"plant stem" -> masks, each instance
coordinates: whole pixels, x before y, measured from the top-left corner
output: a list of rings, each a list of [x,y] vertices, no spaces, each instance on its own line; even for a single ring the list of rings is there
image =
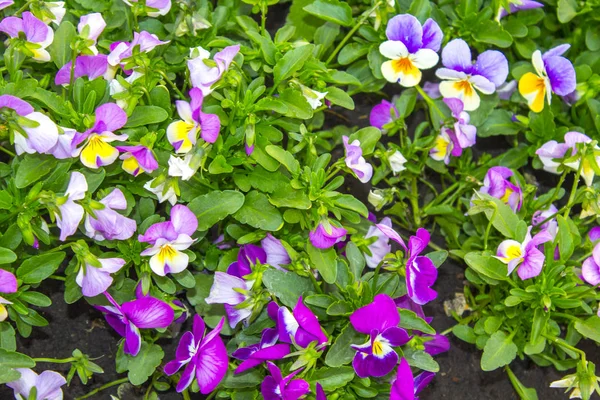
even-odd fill
[[[51,275],[49,278],[61,281],[66,281],[66,278],[62,276],[56,275]]]
[[[69,357],[71,358],[60,359],[50,358],[36,358],[32,359],[37,363],[38,362],[57,363],[57,364],[68,363],[69,363],[77,360],[73,357]]]
[[[29,8],[29,7],[32,2],[33,1],[27,1],[24,6],[19,9],[14,15],[16,16],[20,14],[25,11],[25,10]]]
[[[261,3],[261,33],[264,35],[266,32],[266,19],[267,15],[268,7],[266,3],[266,0],[263,0]]]
[[[413,211],[414,222],[418,228],[421,224],[420,210],[418,200],[418,195],[417,178],[413,178],[412,180],[411,187],[411,193],[410,200]]]
[[[581,158],[578,169],[576,174],[568,201],[563,215],[565,219],[566,218],[567,218],[571,209],[572,208],[575,197],[583,166],[584,161],[582,156]]]
[[[494,218],[496,217],[497,209],[497,208],[494,203],[491,204],[494,206],[494,210],[486,228],[484,239],[484,250],[487,250],[488,246],[488,240],[490,231],[493,224]]]
[[[159,73],[168,84],[174,89],[177,94],[181,99],[185,99],[185,97],[186,97],[168,77],[163,71],[158,71]]]
[[[1,151],[7,154],[12,157],[15,157],[16,155],[15,153],[7,149],[2,146],[0,146],[0,151]]]
[[[182,393],[183,399],[186,400],[190,400],[190,398],[189,393],[187,387]]]
[[[69,97],[71,97],[73,92],[74,76],[75,67],[77,55],[77,49],[73,49],[72,52],[72,56],[70,72],[69,87]]]
[[[106,389],[129,381],[128,378],[121,378],[121,379],[110,382],[90,392],[83,396],[76,398],[76,400],[82,400],[90,397],[101,391]]]
[[[429,107],[433,108],[441,117],[445,117],[444,113],[443,113],[435,103],[433,99],[419,86],[421,85],[416,85],[415,87],[418,92],[423,98],[425,100]]]
[[[543,333],[542,332],[542,336],[546,337],[548,340],[559,345],[560,346],[570,350],[580,355],[582,361],[586,363],[586,353],[581,350],[571,345],[562,339]]]
[[[559,181],[556,187],[555,186],[554,192],[550,199],[543,204],[539,209],[542,210],[547,206],[553,203],[554,202],[565,179],[568,172],[568,170],[565,170],[561,176],[560,175]]]

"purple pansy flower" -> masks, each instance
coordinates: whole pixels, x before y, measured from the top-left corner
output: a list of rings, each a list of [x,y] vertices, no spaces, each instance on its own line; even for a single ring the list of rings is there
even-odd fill
[[[257,366],[266,361],[282,359],[291,352],[288,344],[276,343],[279,337],[277,329],[268,328],[263,331],[261,339],[259,343],[246,347],[240,348],[232,353],[233,357],[243,361],[236,369],[234,373],[237,374],[241,373]]]
[[[171,220],[154,224],[148,228],[144,235],[139,235],[138,241],[148,243],[153,246],[145,250],[140,254],[143,256],[152,256],[149,263],[151,268],[157,275],[164,276],[168,273],[178,273],[187,268],[189,260],[189,256],[181,251],[190,247],[195,240],[191,238],[198,226],[198,221],[194,213],[186,205],[176,205],[171,210]]]
[[[54,31],[42,21],[35,17],[32,13],[27,11],[22,14],[22,19],[14,16],[4,18],[0,23],[0,32],[3,32],[12,38],[19,38],[23,36],[25,41],[25,47],[31,54],[33,59],[42,62],[47,62],[51,60],[51,56],[46,49],[52,42],[54,38]]]
[[[74,129],[69,128],[61,127],[62,133],[59,133],[57,143],[47,152],[58,159],[66,159],[76,157],[78,156],[78,152],[73,150],[72,146],[72,142],[74,138],[77,133]]]
[[[228,357],[226,348],[220,335],[224,322],[223,317],[214,329],[205,335],[206,328],[203,319],[198,315],[194,315],[192,332],[185,332],[182,336],[176,351],[175,359],[167,363],[164,368],[165,374],[169,376],[174,374],[187,364],[176,386],[177,392],[182,392],[191,384],[195,376],[201,393],[205,395],[213,391],[220,383],[226,375],[228,367]]]
[[[190,103],[180,100],[176,101],[176,106],[181,120],[174,121],[167,127],[167,137],[169,141],[175,149],[176,153],[186,153],[190,151],[196,143],[199,135],[205,141],[209,143],[213,143],[217,140],[221,126],[219,118],[216,114],[207,114],[202,112],[203,95],[201,90],[197,88],[192,88],[189,93],[191,99]]]
[[[167,44],[170,41],[160,41],[156,35],[145,31],[140,32],[134,32],[134,37],[132,42],[116,42],[111,45],[111,52],[108,56],[108,61],[111,66],[118,66],[124,60],[132,56],[133,54],[133,49],[137,46],[139,46],[139,53],[148,53],[158,46]]]
[[[522,192],[520,187],[510,182],[509,180],[514,174],[509,168],[498,166],[489,168],[484,179],[484,184],[479,191],[483,193],[499,199],[510,206],[515,212],[520,209],[523,201]]]
[[[105,207],[103,209],[94,209],[94,215],[87,214],[85,222],[86,235],[98,241],[109,240],[126,240],[133,236],[137,228],[135,220],[125,217],[114,210],[125,210],[127,207],[127,202],[124,195],[120,189],[116,188],[99,202]]]
[[[575,70],[571,62],[562,56],[571,46],[567,44],[563,44],[551,49],[543,54],[537,49],[532,56],[532,63],[536,73],[529,72],[525,74],[520,78],[518,87],[521,94],[527,101],[531,110],[535,112],[540,112],[544,109],[545,99],[550,106],[552,93],[562,96],[570,95],[576,88],[576,75]]]
[[[2,10],[13,5],[14,4],[14,0],[3,0],[1,1],[0,2],[0,10]]]
[[[437,23],[433,19],[428,19],[423,26],[413,15],[403,14],[396,16],[389,20],[386,30],[387,41],[383,42],[379,48],[380,53],[390,61],[385,61],[380,67],[383,77],[390,82],[396,82],[405,87],[410,87],[418,85],[422,76],[421,70],[432,68],[437,64],[439,59],[438,52],[444,35]]]
[[[190,77],[193,87],[201,90],[204,97],[212,92],[214,84],[220,80],[222,76],[229,68],[234,58],[240,50],[240,45],[227,46],[222,50],[214,55],[213,59],[213,63],[206,63],[205,60],[210,60],[210,52],[200,47],[191,49],[190,54],[191,59],[186,62],[190,73]],[[215,66],[208,66],[215,64]]]
[[[32,369],[18,368],[16,370],[21,374],[20,378],[14,381],[5,384],[14,391],[15,399],[20,400],[30,399],[32,389],[36,388],[36,396],[32,399],[37,400],[63,400],[63,393],[61,387],[67,383],[66,379],[60,374],[54,371],[47,370],[38,375]]]
[[[170,11],[171,7],[171,0],[147,0],[144,2],[146,9],[147,15],[151,17],[157,17],[166,15]],[[138,0],[123,0],[127,5],[132,6],[132,3],[138,3]]]
[[[505,240],[498,246],[496,258],[508,265],[508,272],[509,276],[518,266],[518,276],[523,280],[538,276],[541,272],[545,259],[544,253],[538,249],[539,245],[553,240],[552,236],[548,231],[544,230],[532,237],[531,232],[532,227],[529,226],[524,242],[520,243],[514,240]]]
[[[116,146],[117,150],[124,153],[120,157],[123,161],[122,166],[123,170],[134,176],[137,176],[143,172],[150,173],[158,168],[158,163],[152,151],[148,147],[141,145],[136,145],[134,146]]]
[[[583,279],[589,284],[595,286],[600,284],[600,243],[594,247],[593,251],[592,256],[587,258],[582,265],[582,271]]]
[[[131,301],[119,305],[108,292],[103,292],[107,299],[112,305],[106,306],[94,306],[99,310],[104,313],[107,323],[120,335],[125,338],[123,349],[125,354],[136,356],[141,348],[141,335],[138,329],[159,328],[166,328],[173,322],[174,316],[173,308],[169,304],[165,302],[150,296],[143,296]]]
[[[258,263],[265,264],[267,260],[267,254],[261,247],[251,244],[241,246],[241,247],[238,253],[237,261],[233,262],[227,269],[228,274],[241,278],[252,273],[252,266]]]
[[[461,39],[454,39],[447,44],[442,51],[442,63],[444,67],[437,70],[436,75],[443,80],[440,84],[439,89],[444,98],[457,98],[463,101],[465,111],[474,111],[479,107],[480,99],[477,91],[487,94],[493,94],[497,88],[505,82],[508,75],[508,63],[506,58],[500,51],[489,50],[480,54],[474,64],[472,60],[471,50],[466,42]]]
[[[106,26],[106,23],[100,13],[93,13],[82,16],[78,25],[78,32],[80,37],[86,40],[87,48],[82,51],[85,54],[97,55],[98,51],[96,47],[96,41]]]
[[[368,246],[371,253],[371,255],[364,253],[367,266],[371,268],[375,268],[391,250],[391,246],[389,242],[389,237],[382,232],[376,225],[370,227],[364,239],[368,239],[375,236],[377,240]],[[384,217],[379,224],[392,228],[392,223],[390,217]]]
[[[0,293],[10,294],[17,292],[18,286],[17,280],[14,274],[10,272],[0,268]],[[6,308],[5,304],[13,304],[9,301],[0,296],[0,322],[4,321],[8,316],[8,312]]]
[[[443,353],[448,351],[450,347],[450,341],[445,335],[437,334],[425,334],[418,331],[414,331],[415,334],[420,337],[425,338],[423,341],[424,351],[432,356]],[[422,306],[412,301],[408,295],[405,295],[394,300],[397,307],[413,311],[415,314],[429,324],[431,324],[433,318],[425,316]]]
[[[498,11],[497,18],[498,21],[509,14],[515,13],[515,12],[523,10],[527,10],[531,9],[540,8],[544,6],[542,3],[536,1],[530,0],[508,0],[509,8],[508,12],[505,7],[501,6]]]
[[[352,345],[353,349],[357,351],[352,363],[356,373],[361,378],[386,376],[398,364],[398,355],[393,348],[407,343],[411,339],[406,331],[398,326],[401,319],[393,299],[386,294],[377,294],[371,303],[356,310],[350,317],[350,322],[356,331],[370,336],[369,340],[363,345]]]
[[[330,248],[336,244],[336,243],[341,242],[347,233],[346,229],[342,227],[337,227],[331,224],[330,220],[325,220],[320,222],[314,230],[309,232],[309,237],[310,241],[314,247],[321,249],[326,249]]]
[[[90,81],[103,76],[104,80],[109,80],[113,78],[115,70],[109,67],[106,55],[101,54],[97,55],[87,55],[77,56],[75,63],[75,68],[73,72],[73,79],[75,80],[81,77],[87,77]],[[55,85],[68,85],[70,82],[70,77],[72,65],[72,61],[70,61],[59,70],[55,77]]]
[[[290,263],[291,259],[286,249],[282,244],[280,240],[271,235],[271,233],[267,233],[266,237],[261,241],[261,245],[264,250],[266,254],[266,263],[281,271],[285,271],[287,270],[281,266],[286,265]]]
[[[59,202],[58,208],[59,212],[55,214],[57,226],[60,230],[60,240],[65,241],[67,237],[73,235],[76,231],[84,215],[84,211],[83,207],[75,202],[84,198],[88,189],[87,181],[84,175],[79,172],[72,172],[68,186],[64,196]]]
[[[417,396],[431,381],[435,376],[435,374],[431,372],[423,372],[414,379],[410,366],[405,358],[402,358],[397,373],[396,377],[392,384],[390,395],[390,400],[418,400]]]
[[[248,303],[250,298],[249,294],[252,288],[254,282],[245,280],[240,277],[223,272],[217,271],[214,275],[214,280],[209,295],[204,301],[208,304],[224,304],[225,309],[230,327],[233,328],[241,321],[247,322],[251,317],[253,310],[253,305]]]
[[[396,120],[399,116],[399,112],[395,105],[385,100],[382,100],[381,103],[373,107],[370,113],[370,122],[371,126],[381,129],[386,125],[391,123]]]
[[[363,183],[369,182],[373,174],[373,168],[371,164],[367,163],[363,156],[362,157],[363,152],[360,146],[360,142],[357,138],[351,143],[349,143],[349,139],[346,135],[342,137],[345,150],[345,162],[347,167],[351,169],[359,180]]]
[[[328,339],[316,316],[303,302],[302,296],[300,296],[292,312],[285,306],[278,307],[276,303],[272,302],[268,305],[268,310],[269,316],[277,322],[277,327],[279,334],[279,341],[286,343],[293,343],[303,348],[308,347],[311,343],[316,342],[318,346],[327,343]]]
[[[446,127],[442,127],[440,134],[436,139],[434,147],[430,151],[430,155],[434,160],[443,161],[448,165],[451,155],[455,157],[462,155],[463,149],[473,146],[476,141],[476,134],[477,130],[475,126],[469,124],[470,118],[469,114],[464,111],[463,102],[457,98],[445,98],[444,101],[450,109],[453,116],[456,120],[452,128]]]
[[[296,400],[310,392],[310,386],[304,379],[293,379],[301,370],[301,369],[294,371],[290,375],[283,377],[281,372],[277,366],[271,362],[267,362],[267,367],[271,375],[265,377],[261,385],[261,393],[264,400]]]
[[[558,210],[552,203],[548,208],[534,212],[532,219],[532,225],[541,229],[547,231],[551,234],[553,238],[557,236],[556,235],[558,230],[558,221],[554,218],[547,220],[547,219],[554,215],[558,214]]]
[[[317,382],[316,385],[316,400],[327,400],[327,398],[323,388],[321,384]]]
[[[596,226],[589,231],[588,236],[591,242],[593,243],[599,240],[600,240],[600,226]]]
[[[102,264],[100,268],[87,264],[81,267],[76,278],[76,282],[82,289],[83,295],[87,297],[95,297],[106,291],[111,286],[113,279],[110,273],[117,273],[126,263],[122,258],[99,258],[98,261]]]

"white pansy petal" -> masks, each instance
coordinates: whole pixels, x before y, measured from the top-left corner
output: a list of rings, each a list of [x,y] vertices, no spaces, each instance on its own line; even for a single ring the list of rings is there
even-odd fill
[[[434,67],[438,63],[439,59],[438,54],[434,51],[430,49],[419,49],[416,53],[409,56],[410,59],[417,68],[422,69],[428,69]]]
[[[395,70],[393,66],[393,61],[387,61],[382,64],[381,69],[382,74],[385,79],[389,82],[394,82],[394,83],[398,82],[399,76],[399,75]]]
[[[408,57],[409,53],[406,47],[403,42],[397,41],[390,41],[382,42],[379,48],[380,53],[385,57],[391,59],[395,59],[403,57]]]
[[[538,75],[543,76],[547,75],[546,74],[545,68],[541,52],[537,49],[532,55],[532,64]]]

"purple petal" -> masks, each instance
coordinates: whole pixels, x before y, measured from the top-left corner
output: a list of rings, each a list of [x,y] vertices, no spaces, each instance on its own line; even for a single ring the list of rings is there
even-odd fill
[[[17,292],[18,286],[17,280],[14,274],[10,272],[0,268],[0,293],[13,293]]]
[[[278,400],[282,399],[280,394],[281,392],[279,384],[272,376],[268,376],[264,378],[264,379],[261,385],[261,393],[264,400]]]
[[[295,400],[309,393],[310,393],[310,388],[309,384],[305,380],[299,379],[295,379],[290,382],[286,385],[284,393],[282,397],[287,400]]]
[[[493,83],[497,87],[501,85],[505,82],[508,75],[508,62],[505,56],[501,52],[493,50],[489,50],[480,54],[477,59],[474,69],[476,73],[483,76]]]
[[[403,15],[398,15],[389,20],[386,30],[386,35],[389,40],[400,41],[405,45],[409,53],[416,53],[423,45],[422,39],[423,37],[423,29],[419,21],[413,16],[409,14],[401,14]]]
[[[179,234],[186,234],[192,236],[195,232],[198,226],[198,221],[196,216],[187,206],[183,205],[177,205],[172,208],[171,213],[171,222],[175,230]]]
[[[446,68],[460,72],[463,72],[469,74],[473,68],[471,52],[467,43],[461,39],[454,39],[447,44],[442,51],[442,63]]]
[[[376,224],[376,227],[382,231],[385,235],[399,244],[400,244],[406,251],[407,247],[400,235],[392,228],[384,224]]]
[[[203,102],[204,97],[201,90],[198,88],[192,88],[189,92],[190,97],[191,99],[190,106],[193,116],[195,120],[198,120],[200,115],[199,112],[201,110]]]
[[[264,264],[267,260],[267,256],[265,251],[260,247],[252,244],[248,244],[241,247],[241,248],[238,254],[238,263],[243,265],[249,267],[258,263]]]
[[[310,241],[314,247],[321,249],[327,249],[331,247],[340,241],[347,234],[347,230],[343,228],[339,228],[330,224],[329,224],[331,231],[329,233],[321,222],[314,231],[309,232],[309,237]]]
[[[567,58],[554,56],[545,59],[544,62],[550,83],[551,83],[552,91],[557,94],[563,96],[567,95],[576,89],[576,76],[574,68],[572,64]]]
[[[444,335],[436,334],[432,340],[424,343],[425,351],[432,356],[443,353],[448,351],[450,347],[450,343],[448,338]]]
[[[313,312],[305,305],[304,305],[302,296],[301,295],[293,311],[293,315],[297,322],[302,328],[304,330],[317,339],[319,344],[327,342],[327,337],[324,333],[322,328],[319,323],[317,318]],[[310,343],[299,343],[301,346],[305,347]],[[299,342],[298,338],[296,338]]]
[[[380,335],[389,342],[390,346],[394,347],[401,346],[409,342],[411,338],[405,330],[396,326],[393,326],[386,329]]]
[[[246,360],[245,360],[235,369],[234,374],[239,374],[251,369],[263,363],[265,361],[261,359],[257,359],[251,358]]]
[[[596,226],[589,231],[588,236],[590,240],[590,241],[594,242],[598,240],[600,240],[600,226]]]
[[[381,129],[383,129],[383,126],[391,122],[398,117],[399,113],[396,107],[391,103],[383,99],[382,102],[372,108],[370,115],[370,122],[371,126]]]
[[[192,382],[194,378],[197,369],[196,364],[192,362],[188,364],[181,375],[176,387],[176,392],[181,392],[187,388]]]
[[[378,294],[371,303],[354,311],[350,317],[350,321],[356,331],[365,334],[370,334],[373,329],[380,331],[384,331],[388,328],[397,326],[400,321],[400,317],[398,311],[394,302],[388,294]]]
[[[427,371],[425,371],[418,375],[414,380],[414,392],[415,394],[419,394],[433,379],[435,377],[435,373]]]
[[[553,57],[558,57],[563,55],[571,47],[570,44],[564,44],[557,46],[547,51],[541,56],[544,61],[548,58]],[[523,0],[526,1],[528,0]]]
[[[392,350],[378,357],[374,355],[357,352],[353,360],[353,366],[357,374],[360,378],[373,377],[383,377],[393,370],[398,362],[398,356],[396,352]]]
[[[30,12],[25,12],[22,14],[23,22],[23,30],[28,41],[34,43],[40,43],[46,41],[51,33],[51,29],[43,22],[37,18]]]
[[[174,312],[172,307],[165,302],[152,297],[145,297],[133,301],[127,302],[122,305],[123,312],[131,322],[140,328],[165,328],[170,325],[174,318]]]
[[[428,231],[423,228],[419,228],[417,231],[415,236],[411,236],[409,240],[409,246],[408,244],[409,254],[410,254],[409,258],[413,258],[420,254],[424,250],[426,249],[429,243],[430,239],[430,235]]]
[[[90,265],[87,264],[85,274],[81,268],[76,278],[77,283],[81,286],[83,295],[87,297],[94,297],[104,292],[109,288],[113,281],[113,279],[108,272],[101,271],[101,270]]]
[[[214,60],[217,64],[221,73],[225,72],[229,67],[234,58],[238,53],[240,49],[240,45],[226,46],[222,51],[215,53]]]
[[[261,242],[261,246],[266,254],[266,263],[280,270],[285,271],[282,265],[290,264],[291,260],[285,248],[281,243],[281,241],[273,236],[268,232],[266,236]]]
[[[462,101],[460,99],[456,98],[444,98],[443,100],[444,102],[450,109],[454,118],[459,119],[460,114],[462,113],[464,109],[464,105]]]
[[[123,127],[127,121],[127,116],[125,112],[118,105],[114,103],[106,103],[97,108],[95,113],[96,117],[96,121],[93,130],[98,133],[103,133],[96,130],[96,128],[102,127],[104,131],[108,131],[113,132]]]
[[[427,48],[437,52],[440,50],[442,39],[443,41],[443,34],[438,24],[433,19],[429,18],[425,22],[423,26],[422,48]]]
[[[430,287],[436,282],[438,272],[434,264],[429,258],[420,256],[415,259],[411,265],[407,266],[406,273],[407,291],[412,300],[421,305],[425,304],[437,297],[437,292]]]
[[[227,373],[228,365],[228,357],[226,349],[222,339],[219,334],[225,319],[221,319],[219,325],[207,335],[199,349],[195,360],[196,368],[196,378],[202,394],[207,394],[214,390],[220,383]]]
[[[23,100],[14,96],[10,95],[2,95],[0,98],[0,108],[10,108],[16,111],[17,114],[21,116],[26,116],[34,112],[34,108],[30,104]]]
[[[214,275],[214,280],[210,292],[209,297],[204,300],[209,304],[228,304],[234,306],[243,302],[247,297],[233,289],[247,289],[247,283],[242,279],[232,275],[218,271]]]
[[[210,114],[200,113],[201,136],[203,140],[209,143],[213,143],[217,140],[219,133],[221,125],[218,115],[214,114]]]
[[[19,18],[11,16],[12,17],[7,17],[3,19],[0,23],[0,31],[5,33],[12,38],[18,37],[19,33],[24,31],[23,25],[23,21]]]
[[[177,239],[178,234],[170,221],[154,224],[148,228],[144,235],[138,235],[138,241],[148,243],[154,245],[158,239],[164,238],[169,241],[173,241]]]
[[[55,400],[62,399],[63,394],[60,387],[67,383],[66,379],[60,374],[56,372],[47,370],[43,372],[37,377],[35,386],[37,390],[37,399],[44,399]]]
[[[589,284],[595,286],[600,284],[600,267],[595,261],[593,257],[590,257],[583,261],[582,267],[582,271],[583,279]]]
[[[544,264],[545,258],[544,254],[536,248],[530,248],[525,255],[523,262],[519,265],[517,273],[522,280],[530,279],[540,274]]]
[[[124,353],[129,354],[135,357],[139,353],[141,346],[141,336],[138,327],[131,323],[126,325],[126,330],[124,348]]]
[[[193,319],[193,325],[192,332],[197,341],[204,337],[204,335],[206,327],[202,317],[196,314]]]
[[[390,396],[390,400],[414,400],[415,398],[414,380],[412,372],[410,366],[404,357],[402,358],[397,373],[396,378],[392,385]]]
[[[405,295],[401,297],[394,300],[397,307],[413,311],[418,316],[423,319],[426,319],[422,306],[412,301],[408,295]]]

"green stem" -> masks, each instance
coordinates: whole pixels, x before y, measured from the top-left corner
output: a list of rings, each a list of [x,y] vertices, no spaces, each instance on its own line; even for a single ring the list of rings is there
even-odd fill
[[[7,154],[12,157],[15,157],[16,155],[15,153],[7,149],[2,146],[0,146],[0,151],[1,151]]]
[[[123,379],[116,380],[108,383],[90,392],[83,396],[76,398],[76,400],[82,400],[91,397],[97,393],[101,391],[120,384],[125,383],[129,381],[128,378],[121,378]]]
[[[36,363],[39,362],[43,362],[60,364],[69,363],[76,361],[76,358],[72,357],[63,359],[45,358],[33,358],[33,359]]]
[[[14,15],[16,16],[20,14],[25,11],[25,10],[29,8],[29,7],[32,2],[33,1],[27,1],[24,6],[19,9]]]
[[[486,228],[484,239],[484,250],[487,250],[488,246],[488,242],[489,236],[493,222],[493,221],[496,216],[497,210],[497,206],[496,208],[495,203],[491,203],[494,205],[494,210]]]
[[[159,73],[168,84],[174,89],[177,94],[181,99],[185,99],[186,97],[168,77],[163,71],[159,71]]]
[[[428,105],[428,106],[432,108],[443,118],[445,117],[444,113],[440,110],[436,103],[431,98],[420,86],[421,85],[416,85],[415,87],[419,94],[421,95]]]
[[[414,222],[418,228],[421,224],[420,210],[418,200],[418,195],[417,178],[413,178],[412,180],[411,187],[411,192],[410,201],[413,211]]]
[[[554,202],[565,179],[568,172],[568,170],[565,170],[561,176],[560,175],[559,181],[554,190],[554,192],[550,199],[538,208],[542,210]]]
[[[379,273],[383,262],[380,262],[377,266],[373,276],[372,292],[375,293],[377,292],[377,285]]]
[[[267,15],[268,7],[266,3],[266,0],[263,0],[261,3],[261,31],[263,35],[266,33],[266,19]]]
[[[564,215],[563,213],[564,218],[567,218],[572,207],[576,195],[577,189],[581,174],[583,166],[584,161],[582,156],[581,158],[577,172],[577,173],[574,179],[573,184],[569,198],[569,199],[565,208]]]
[[[573,346],[572,346],[567,342],[562,339],[549,335],[545,333],[542,333],[542,337],[543,336],[550,341],[558,345],[574,352],[580,355],[581,359],[585,364],[586,361],[586,353],[579,349]]]
[[[319,294],[323,294],[323,292],[319,284],[311,270],[309,269],[308,271],[308,275],[311,280],[313,284],[313,285]]]
[[[70,98],[73,92],[74,76],[74,74],[76,61],[77,55],[77,49],[73,49],[72,52],[72,57],[71,62],[72,64],[70,69],[69,90],[69,96]]]
[[[61,281],[66,281],[66,278],[62,276],[55,275],[51,275],[49,278]]]
[[[183,399],[186,400],[190,400],[190,396],[187,387],[182,393]]]

